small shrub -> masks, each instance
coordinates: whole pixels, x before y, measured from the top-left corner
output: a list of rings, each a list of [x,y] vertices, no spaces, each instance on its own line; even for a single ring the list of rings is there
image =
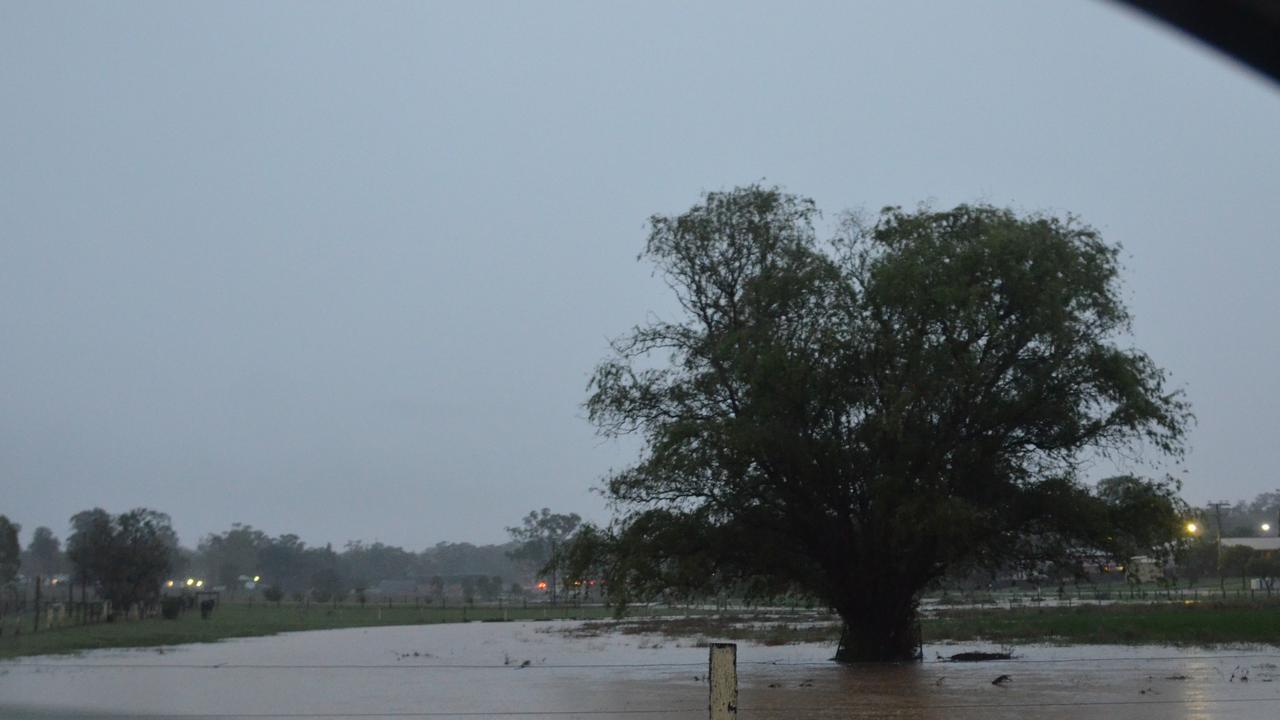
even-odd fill
[[[167,620],[171,620],[178,619],[185,604],[182,598],[178,597],[163,597],[160,602],[162,617]]]

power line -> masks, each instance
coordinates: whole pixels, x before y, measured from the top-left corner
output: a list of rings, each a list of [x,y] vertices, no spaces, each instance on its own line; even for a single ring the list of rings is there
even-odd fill
[[[623,664],[596,663],[582,664],[346,664],[233,664],[229,663],[197,664],[184,664],[180,663],[166,664],[150,663],[146,664],[74,663],[18,663],[6,667],[10,669],[32,668],[49,669],[194,669],[221,670],[379,670],[383,669],[406,670],[473,670],[492,669],[496,670],[581,669],[605,668],[614,669],[645,668],[673,668],[706,667],[706,661],[683,663],[645,663]]]
[[[706,712],[706,707],[677,708],[592,709],[588,710],[531,710],[509,711],[424,711],[402,712],[322,712],[270,713],[189,713],[141,714],[131,713],[129,717],[140,718],[206,719],[212,720],[225,719],[317,718],[409,718],[432,717],[521,717],[631,715],[657,715],[677,713]]]
[[[19,662],[0,666],[9,669],[189,669],[230,670],[472,670],[605,669],[702,668],[707,662],[618,663],[486,664],[311,664],[169,663],[83,663]],[[1280,653],[1240,653],[1231,654],[1065,658],[1013,658],[973,662],[939,659],[901,664],[933,666],[973,666],[1003,664],[1119,663],[1126,662],[1173,662],[1219,660],[1280,660]],[[816,667],[885,666],[878,662],[839,663],[830,660],[812,661],[758,660],[754,661],[739,661],[738,665],[778,667]]]
[[[671,707],[667,708],[632,708],[549,710],[425,711],[349,712],[237,713],[190,713],[130,714],[136,718],[154,718],[226,720],[236,719],[255,720],[298,718],[410,718],[445,717],[548,717],[581,716],[669,715],[676,713],[704,713],[706,707]],[[1275,703],[1276,697],[1257,697],[1253,698],[1220,698],[1157,700],[1088,700],[985,703],[909,704],[891,704],[887,703],[773,707],[739,707],[742,711],[752,713],[786,713],[791,717],[797,713],[863,711],[974,710],[1021,709],[1048,707],[1097,707],[1170,706]]]

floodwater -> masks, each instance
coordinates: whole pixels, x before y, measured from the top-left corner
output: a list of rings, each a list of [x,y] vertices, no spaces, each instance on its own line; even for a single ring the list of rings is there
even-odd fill
[[[0,662],[0,719],[159,717],[182,718],[355,717],[632,717],[706,718],[708,649],[690,640],[674,641],[656,636],[607,634],[599,637],[569,637],[572,622],[454,624],[319,631],[157,649],[101,651]],[[937,655],[993,648],[971,645],[926,646],[926,663],[844,666],[830,662],[831,646],[806,644],[775,647],[738,643],[741,718],[1140,718],[1276,718],[1280,713],[1280,648],[1193,650],[1146,646],[1021,646],[1009,661],[966,663],[939,662]]]

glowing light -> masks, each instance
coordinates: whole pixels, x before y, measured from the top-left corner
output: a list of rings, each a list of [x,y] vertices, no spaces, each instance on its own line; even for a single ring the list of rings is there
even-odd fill
[[[174,580],[168,580],[166,583],[166,587],[171,588],[175,585]]]
[[[537,584],[537,589],[542,590],[546,590],[547,588],[547,582],[545,581],[539,581]]]
[[[256,575],[254,576],[253,577],[253,582],[255,582],[256,583],[260,581],[260,576]]]
[[[1193,522],[1189,522],[1186,526],[1187,533],[1195,534],[1198,530],[1198,526]]]
[[[1261,530],[1264,532],[1269,532],[1271,529],[1271,525],[1268,523],[1263,523],[1261,526]]]
[[[195,580],[192,578],[187,578],[186,583],[187,586],[192,586],[195,584]]]
[[[203,587],[205,581],[201,580],[197,580],[195,584],[196,587]]]

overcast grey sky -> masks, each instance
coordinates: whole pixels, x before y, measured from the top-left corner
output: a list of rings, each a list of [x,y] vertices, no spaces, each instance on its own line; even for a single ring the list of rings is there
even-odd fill
[[[170,513],[185,544],[236,520],[317,543],[363,537],[418,548],[446,539],[490,543],[535,506],[608,517],[593,487],[607,468],[627,463],[636,448],[597,440],[580,407],[589,373],[613,335],[673,305],[667,290],[637,261],[648,214],[683,211],[703,192],[763,180],[814,198],[832,222],[840,209],[974,201],[1077,214],[1126,247],[1127,285],[1138,341],[1188,392],[1199,420],[1185,467],[1187,499],[1243,498],[1280,486],[1276,211],[1280,203],[1280,90],[1213,52],[1107,2],[894,2],[70,3],[0,1],[0,510],[30,530],[43,523],[63,535],[69,514],[97,505],[116,512],[144,504]]]

